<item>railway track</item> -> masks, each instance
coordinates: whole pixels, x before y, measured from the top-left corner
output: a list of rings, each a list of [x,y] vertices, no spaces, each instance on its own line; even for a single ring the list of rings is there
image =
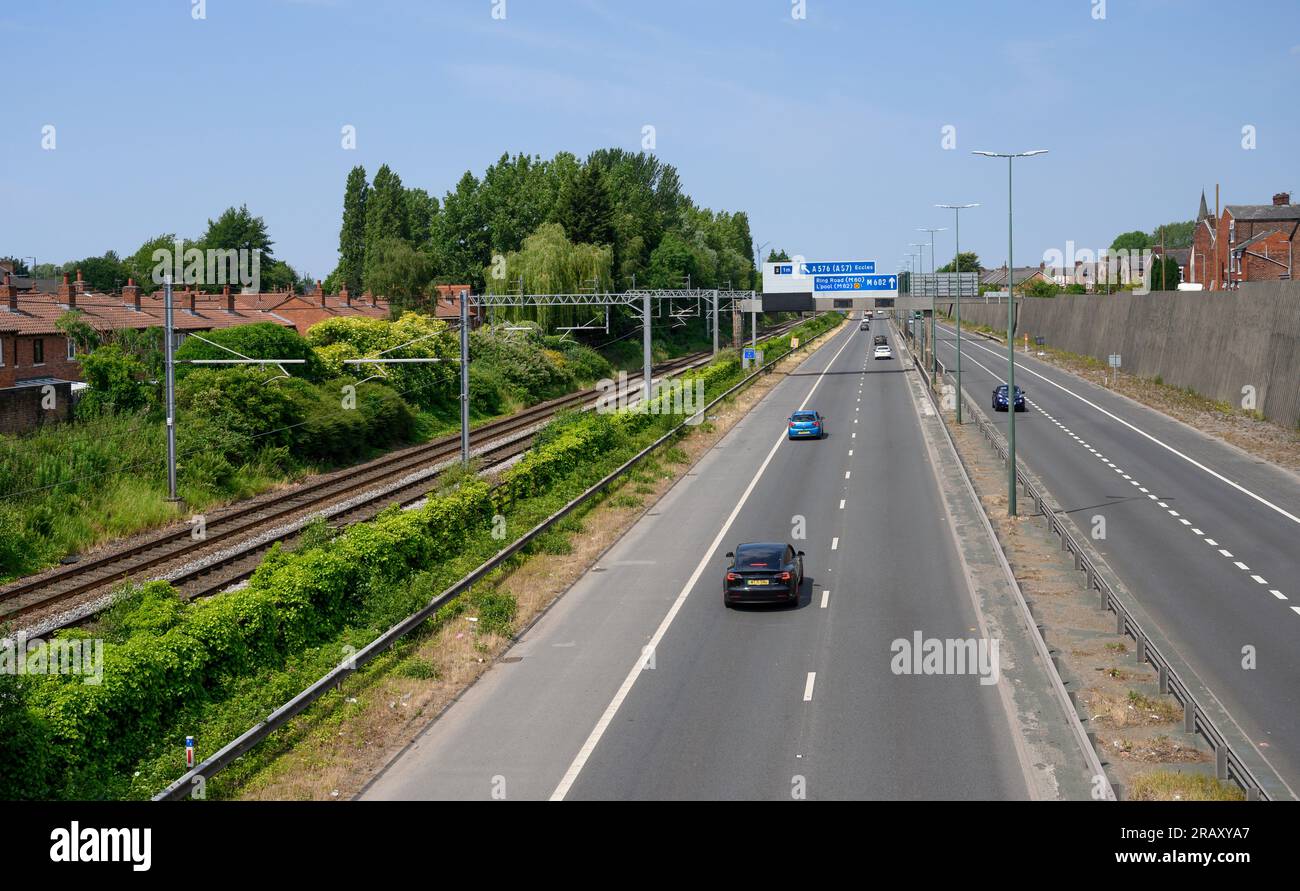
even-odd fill
[[[43,617],[76,600],[89,599],[127,580],[167,579],[187,598],[204,597],[226,589],[250,576],[273,543],[293,540],[312,516],[323,516],[336,527],[370,519],[390,504],[414,502],[437,486],[438,466],[459,456],[459,434],[449,434],[419,445],[395,451],[363,464],[324,474],[289,489],[265,494],[204,516],[201,536],[191,524],[139,535],[123,546],[0,587],[0,624],[39,612]],[[595,387],[536,404],[511,416],[489,421],[471,431],[470,446],[474,456],[489,466],[503,462],[529,449],[532,429],[564,410],[592,404],[599,394]],[[703,351],[656,366],[655,375],[672,375],[708,361],[712,354]],[[780,325],[766,333],[779,333],[796,323]],[[83,619],[70,611],[64,625]],[[642,374],[628,375],[628,382],[641,380]]]

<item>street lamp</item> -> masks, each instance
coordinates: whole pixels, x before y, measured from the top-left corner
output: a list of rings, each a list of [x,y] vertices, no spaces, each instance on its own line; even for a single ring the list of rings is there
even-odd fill
[[[1006,158],[1008,162],[1008,313],[1007,339],[1008,359],[1008,399],[1009,403],[1008,422],[1008,515],[1013,516],[1017,514],[1016,495],[1015,409],[1015,395],[1014,372],[1015,365],[1014,342],[1015,311],[1014,284],[1012,209],[1012,167],[1014,159],[1046,154],[1048,150],[1032,150],[1027,152],[1013,153],[1003,153],[976,151],[972,154],[994,158]]]
[[[956,344],[957,348],[956,371],[956,422],[959,426],[962,422],[961,357],[961,310],[962,286],[960,276],[960,259],[959,218],[960,210],[978,207],[978,203],[961,205],[941,204],[934,206],[941,208],[954,210],[955,224],[955,242],[956,246],[954,262],[957,279],[956,318]]]
[[[919,228],[918,231],[930,233],[931,239],[931,271],[932,277],[930,285],[932,292],[931,336],[932,375],[937,374],[938,367],[937,360],[936,302],[937,290],[937,284],[934,280],[936,268],[934,249],[934,234],[939,231],[946,231],[946,228]]]
[[[910,246],[918,249],[916,255],[918,259],[917,269],[919,274],[924,274],[924,252],[926,245],[923,243],[911,243]],[[924,361],[924,321],[922,317],[920,326],[914,326],[914,337],[918,342],[922,344],[922,361]]]

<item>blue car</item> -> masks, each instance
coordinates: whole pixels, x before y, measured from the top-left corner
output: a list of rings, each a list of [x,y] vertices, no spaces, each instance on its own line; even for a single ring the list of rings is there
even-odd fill
[[[793,413],[788,420],[788,438],[792,440],[799,438],[809,438],[822,439],[826,436],[825,420],[817,411],[801,410]]]
[[[998,386],[993,392],[992,401],[992,408],[996,411],[1008,411],[1008,388],[1006,384]],[[1025,393],[1020,387],[1015,386],[1015,411],[1022,412],[1027,410],[1026,406]]]

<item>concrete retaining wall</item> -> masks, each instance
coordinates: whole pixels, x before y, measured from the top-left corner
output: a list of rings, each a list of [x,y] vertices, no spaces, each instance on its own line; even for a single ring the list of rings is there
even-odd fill
[[[1105,361],[1112,352],[1121,354],[1124,371],[1150,378],[1160,376],[1167,385],[1191,388],[1204,396],[1242,408],[1244,386],[1255,387],[1255,407],[1271,420],[1293,427],[1300,423],[1300,282],[1249,283],[1232,292],[1152,292],[1146,295],[1063,295],[1049,299],[1026,298],[1022,301],[1016,338],[1043,336],[1047,345]],[[1005,330],[1006,307],[963,303],[963,320]]]

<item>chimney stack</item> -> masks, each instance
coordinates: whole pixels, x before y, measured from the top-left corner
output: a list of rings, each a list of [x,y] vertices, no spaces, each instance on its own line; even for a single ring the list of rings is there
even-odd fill
[[[123,289],[123,296],[124,302],[129,300],[132,304],[133,311],[141,312],[141,288],[135,284],[132,278],[129,278],[127,284]]]
[[[317,280],[316,285],[319,296],[321,308],[326,308],[326,295],[321,280]]]
[[[192,316],[196,314],[196,301],[197,289],[192,290],[187,287],[187,291],[189,299],[189,312]]]
[[[235,311],[235,300],[229,284],[223,285],[223,296],[225,300],[227,312],[233,314]]]
[[[345,283],[340,289],[340,295],[344,300],[347,306],[351,308],[351,295]]]
[[[18,313],[18,289],[12,282],[11,275],[6,272],[4,279],[3,290],[7,298],[9,312]]]
[[[1273,197],[1273,206],[1288,206],[1291,202],[1291,196],[1289,192],[1278,192]]]
[[[76,303],[75,298],[75,292],[69,280],[69,275],[64,272],[58,291],[59,302],[65,305],[70,309],[75,307]]]

